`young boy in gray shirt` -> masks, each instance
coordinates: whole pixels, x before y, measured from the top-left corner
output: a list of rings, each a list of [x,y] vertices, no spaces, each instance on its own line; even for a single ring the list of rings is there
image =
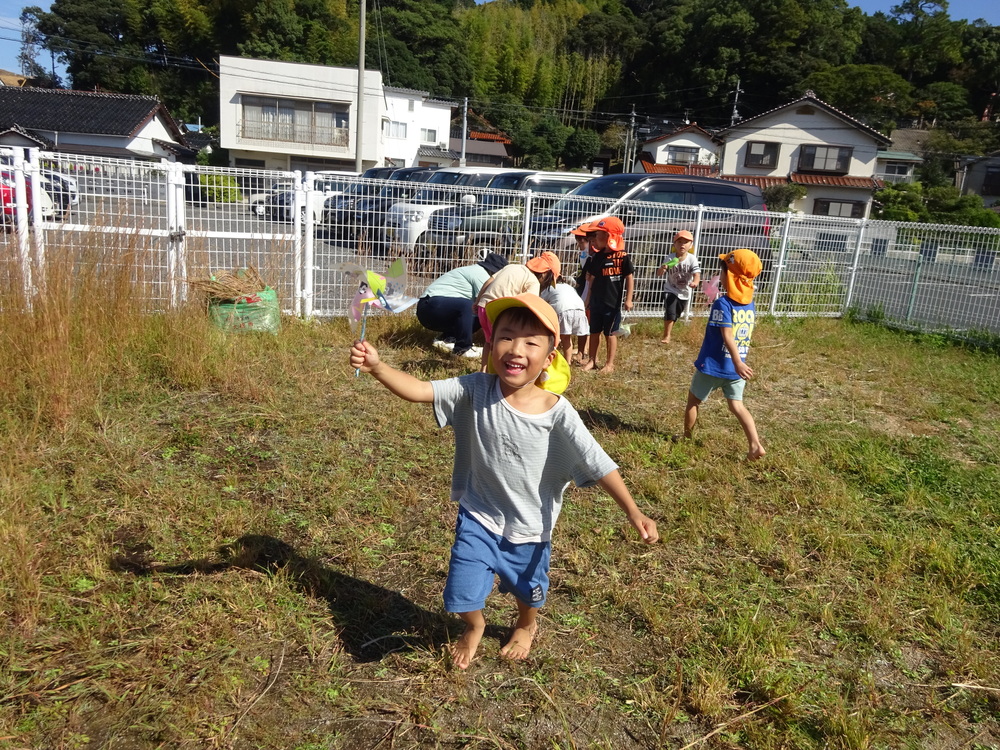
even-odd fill
[[[350,358],[351,367],[369,373],[396,395],[411,402],[432,403],[439,426],[452,425],[456,439],[451,495],[460,506],[444,595],[445,609],[459,614],[467,628],[450,650],[454,666],[465,670],[474,658],[487,624],[482,610],[497,575],[501,592],[515,594],[518,615],[512,634],[499,653],[514,661],[528,657],[537,628],[536,617],[547,596],[551,533],[561,510],[563,492],[571,480],[579,486],[600,485],[615,501],[647,544],[658,541],[657,525],[638,509],[612,460],[590,434],[574,408],[560,395],[545,389],[547,368],[552,364],[559,339],[558,319],[552,307],[535,294],[495,299],[485,307],[495,335],[488,370],[442,381],[427,382],[384,364],[370,342],[354,342]]]

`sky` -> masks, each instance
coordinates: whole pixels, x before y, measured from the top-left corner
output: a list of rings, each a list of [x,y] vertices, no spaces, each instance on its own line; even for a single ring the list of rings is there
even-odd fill
[[[17,57],[20,51],[20,26],[19,17],[22,8],[28,5],[37,5],[46,9],[50,5],[41,0],[0,0],[0,69],[19,72]],[[1000,26],[1000,3],[995,0],[949,0],[949,16],[955,20],[963,19],[972,20],[983,18],[992,25]],[[888,13],[890,8],[898,4],[898,0],[849,0],[850,4],[860,8],[870,15],[880,11]],[[39,59],[40,64],[49,65],[49,59]],[[63,72],[57,68],[57,72]]]

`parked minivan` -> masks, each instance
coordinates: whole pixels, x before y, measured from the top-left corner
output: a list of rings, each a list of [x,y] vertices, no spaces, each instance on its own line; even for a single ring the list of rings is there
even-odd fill
[[[532,191],[532,212],[543,211],[558,199],[593,178],[593,174],[582,172],[513,171],[507,174],[498,174],[488,185],[490,192],[482,195],[476,203],[463,203],[433,213],[429,220],[428,243],[457,258],[462,248],[471,247],[488,252],[497,252],[507,255],[511,248],[519,245],[523,227],[524,197],[509,191]]]
[[[702,254],[720,245],[720,253],[734,244],[756,250],[766,247],[768,227],[766,218],[733,211],[767,211],[760,189],[753,185],[715,178],[665,174],[627,173],[600,176],[582,185],[532,219],[529,231],[532,243],[541,248],[571,250],[574,240],[568,233],[578,225],[609,215],[617,215],[626,226],[626,245],[634,249],[659,247],[668,250],[677,231],[695,229],[693,208],[701,204],[707,208],[701,227],[701,242],[697,250]]]

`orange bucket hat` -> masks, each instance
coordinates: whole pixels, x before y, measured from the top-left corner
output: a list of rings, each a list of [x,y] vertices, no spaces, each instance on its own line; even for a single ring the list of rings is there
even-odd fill
[[[758,255],[751,250],[744,248],[727,253],[720,254],[719,258],[722,262],[723,273],[726,277],[726,295],[734,302],[738,304],[748,304],[752,301],[754,288],[753,281],[762,271],[762,263]]]

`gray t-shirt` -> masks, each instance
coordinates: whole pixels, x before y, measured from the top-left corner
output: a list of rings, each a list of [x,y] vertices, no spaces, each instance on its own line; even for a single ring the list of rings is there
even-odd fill
[[[674,293],[679,299],[687,300],[692,290],[689,285],[696,273],[700,273],[701,267],[696,257],[689,252],[685,257],[672,267],[667,269],[664,278],[664,292]],[[667,258],[668,262],[677,256],[672,253]]]
[[[518,412],[503,399],[496,374],[472,373],[458,378],[432,382],[434,414],[439,426],[452,426],[455,434],[455,452],[451,496],[488,529],[514,543],[549,541],[562,505],[563,494],[570,481],[581,487],[591,486],[618,467],[587,430],[576,410],[563,396],[554,407],[544,414],[535,415]]]

